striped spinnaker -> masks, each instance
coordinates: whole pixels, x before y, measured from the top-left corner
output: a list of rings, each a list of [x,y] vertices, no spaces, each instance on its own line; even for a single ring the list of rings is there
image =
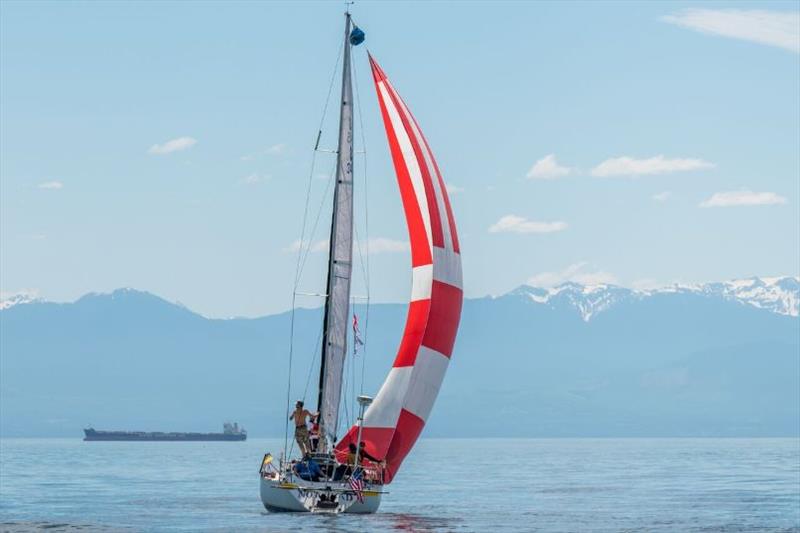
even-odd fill
[[[370,56],[371,67],[404,209],[411,244],[412,284],[411,297],[404,333],[392,369],[372,404],[365,413],[362,436],[369,454],[386,460],[385,483],[390,482],[421,432],[429,416],[450,360],[460,318],[463,294],[460,250],[455,222],[444,182],[432,152],[415,119],[376,61]],[[353,426],[336,448],[341,451],[357,439],[358,428]]]

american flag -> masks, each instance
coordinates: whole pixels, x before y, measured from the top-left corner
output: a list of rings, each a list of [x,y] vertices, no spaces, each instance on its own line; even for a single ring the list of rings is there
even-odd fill
[[[358,469],[350,476],[349,480],[349,484],[351,488],[355,493],[357,499],[360,504],[364,502],[363,492],[364,486],[364,482],[362,478],[362,470]]]

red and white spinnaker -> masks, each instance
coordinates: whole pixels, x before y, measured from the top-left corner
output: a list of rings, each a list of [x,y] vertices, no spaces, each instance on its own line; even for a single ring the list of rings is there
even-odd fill
[[[412,289],[405,329],[393,366],[386,380],[364,416],[361,438],[369,455],[385,459],[384,483],[389,483],[418,438],[430,414],[449,363],[459,324],[463,297],[461,259],[456,227],[445,184],[427,141],[414,117],[375,60],[370,55],[370,63],[404,209],[411,244]],[[337,445],[337,451],[344,451],[349,443],[356,441],[359,428],[354,425]]]

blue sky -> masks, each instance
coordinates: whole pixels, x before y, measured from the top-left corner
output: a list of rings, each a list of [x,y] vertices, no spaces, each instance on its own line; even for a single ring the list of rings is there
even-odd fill
[[[568,279],[642,287],[754,276],[797,275],[800,270],[800,26],[796,2],[676,3],[357,3],[353,15],[367,33],[367,45],[419,119],[449,184],[461,236],[467,297],[502,293],[528,281],[549,285]],[[341,3],[192,2],[92,3],[3,2],[0,8],[0,288],[5,296],[25,290],[58,302],[126,286],[147,290],[211,316],[258,315],[288,308],[296,258],[291,245],[298,238],[313,146],[342,32]],[[409,292],[410,274],[404,220],[363,46],[354,52],[367,152],[371,290],[372,301],[405,301]],[[320,291],[325,253],[311,253],[299,290]],[[321,154],[313,177],[312,215],[322,201],[332,156]],[[335,113],[329,113],[322,145],[335,146]],[[357,161],[358,207],[364,207],[363,161]],[[325,212],[312,242],[325,239]],[[354,294],[366,294],[362,276],[357,277]],[[365,237],[363,210],[359,211],[359,235]],[[317,298],[303,297],[301,305],[319,305]]]

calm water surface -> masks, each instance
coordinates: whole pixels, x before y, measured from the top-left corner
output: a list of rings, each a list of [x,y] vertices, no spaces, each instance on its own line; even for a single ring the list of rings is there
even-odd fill
[[[800,439],[498,439],[464,440],[428,439],[420,442],[389,489],[379,513],[373,516],[276,514],[264,512],[258,494],[258,464],[264,451],[279,451],[280,441],[252,439],[244,443],[143,443],[83,442],[78,439],[3,439],[0,448],[0,531],[50,530],[217,531],[467,531],[800,531]]]

